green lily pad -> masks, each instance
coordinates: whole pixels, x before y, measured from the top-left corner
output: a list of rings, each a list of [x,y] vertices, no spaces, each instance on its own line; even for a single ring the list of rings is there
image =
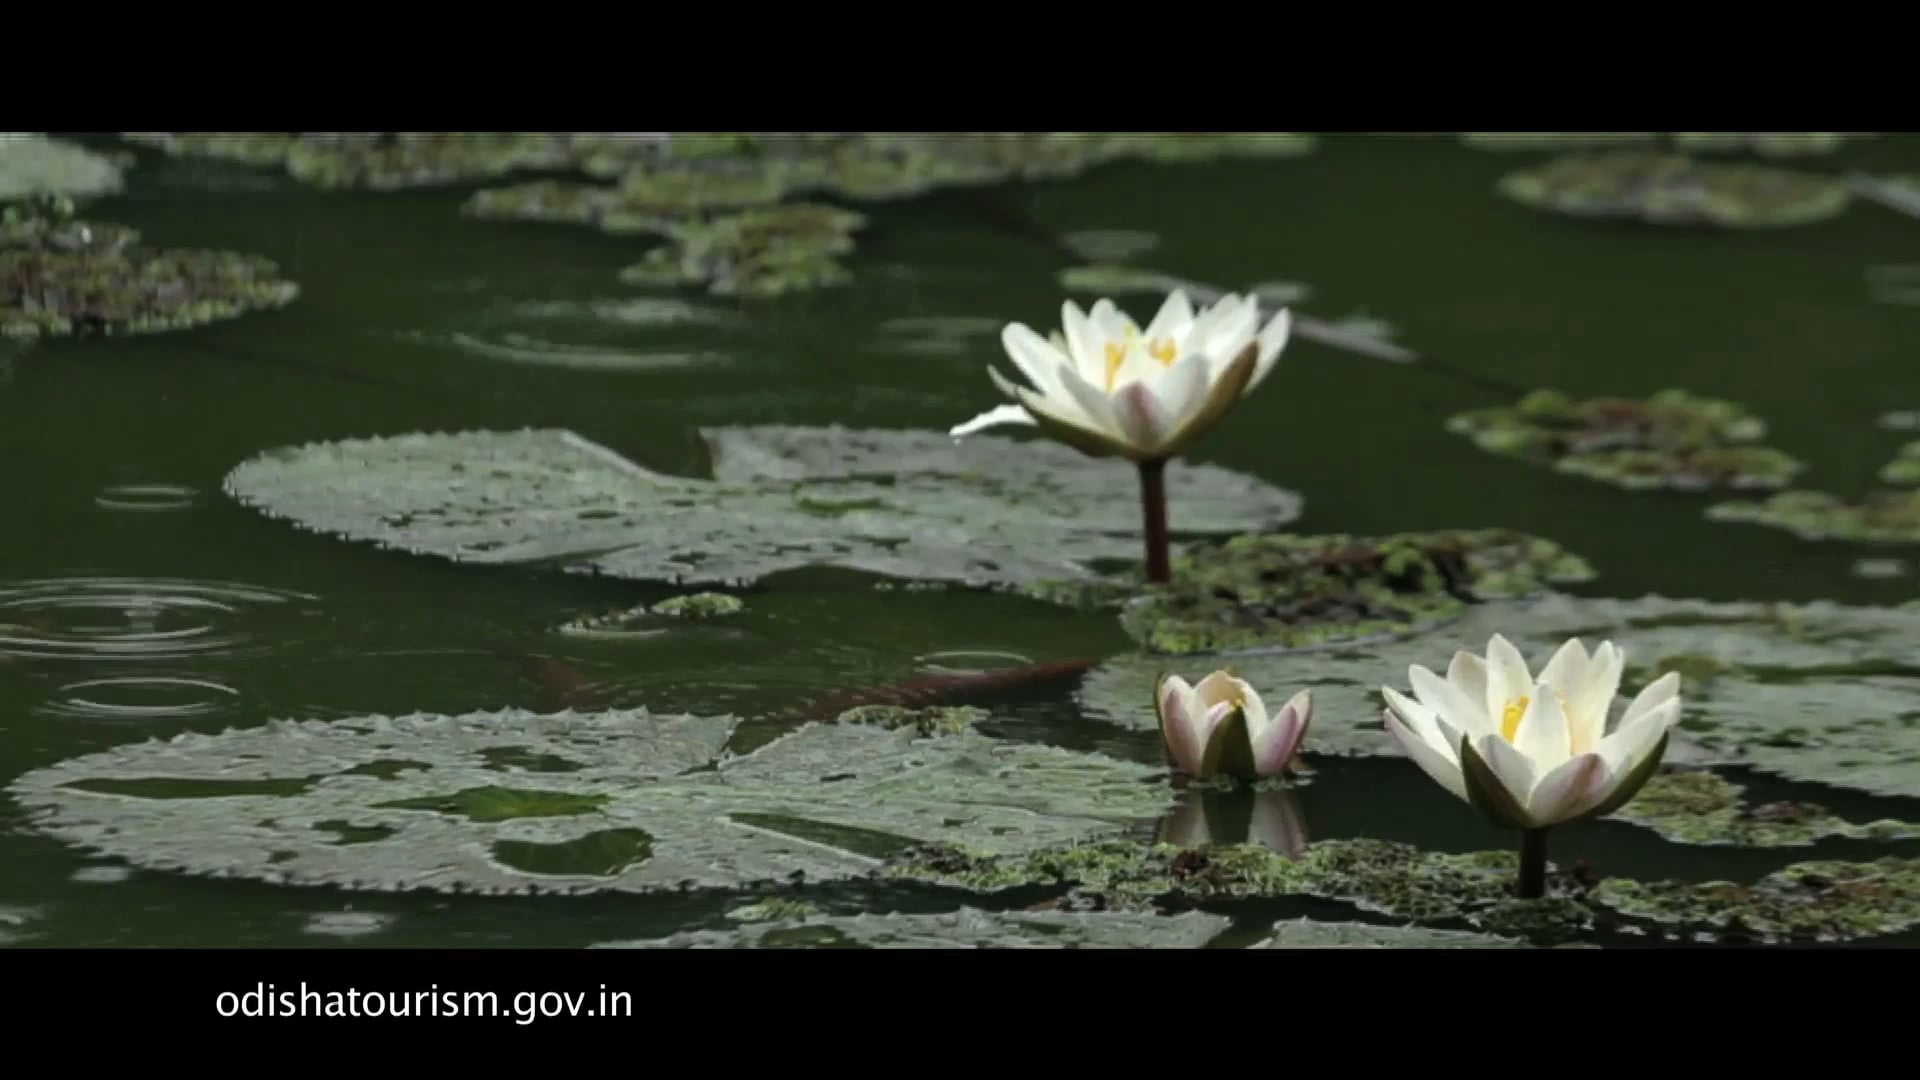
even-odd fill
[[[1272,935],[1255,948],[1405,948],[1409,949],[1504,948],[1525,948],[1528,943],[1518,938],[1461,931],[1439,930],[1416,926],[1387,926],[1353,922],[1332,923],[1298,919],[1275,923]]]
[[[61,197],[8,207],[0,217],[0,337],[29,338],[89,333],[134,334],[184,329],[288,304],[299,295],[298,285],[281,277],[274,263],[262,258],[224,251],[149,248],[139,243],[139,233],[124,227],[74,219],[72,203]]]
[[[1760,525],[1786,531],[1807,540],[1865,543],[1920,544],[1920,491],[1873,491],[1854,501],[1824,492],[1790,490],[1777,493],[1762,501],[1728,501],[1709,506],[1705,516],[1714,521]]]
[[[124,173],[131,163],[127,157],[101,154],[74,143],[35,133],[0,133],[0,202],[34,196],[59,196],[85,198],[114,194],[124,190]]]
[[[1387,536],[1252,534],[1192,545],[1175,560],[1171,583],[1150,586],[1138,571],[1095,582],[1042,582],[1025,588],[1029,595],[1054,601],[1120,609],[1123,628],[1148,651],[1176,655],[1306,648],[1408,633],[1458,618],[1475,600],[1529,595],[1555,584],[1586,582],[1596,575],[1583,560],[1547,540],[1503,530],[1399,533]]]
[[[604,152],[609,141],[604,137],[576,146],[577,135],[542,132],[488,132],[254,133],[224,132],[220,133],[119,133],[125,141],[159,150],[171,156],[225,160],[253,166],[278,166],[300,182],[324,188],[386,191],[451,185],[496,178],[524,170],[550,170],[571,167],[583,152]],[[658,152],[662,139],[633,140]]]
[[[1920,860],[1888,858],[1866,863],[1810,862],[1793,865],[1768,875],[1755,884],[1654,882],[1607,879],[1596,888],[1591,899],[1623,915],[1646,921],[1667,936],[1767,943],[1792,940],[1831,943],[1876,937],[1920,926]]]
[[[806,724],[742,754],[723,753],[737,726],[734,718],[654,715],[642,710],[546,714],[507,710],[458,716],[414,715],[271,725],[127,745],[30,772],[9,788],[42,831],[79,847],[114,854],[136,866],[288,883],[344,886],[363,890],[516,893],[640,892],[864,875],[884,856],[920,843],[966,842],[971,848],[1008,853],[1114,833],[1164,812],[1171,800],[1160,769],[1056,748],[993,740],[974,731],[857,722]],[[311,777],[293,790],[163,798],[91,790],[99,780],[266,781]],[[532,773],[505,791],[493,760],[502,749],[582,763],[578,770]],[[397,751],[428,767],[370,776],[363,767]],[[354,843],[339,842],[342,823],[360,831]]]
[[[1649,827],[1671,842],[1687,844],[1765,848],[1807,846],[1826,838],[1897,840],[1920,838],[1920,824],[1885,819],[1862,825],[1849,822],[1818,805],[1782,801],[1753,806],[1745,804],[1742,787],[1711,771],[1689,771],[1654,776],[1627,806],[1613,814],[1612,819]]]
[[[1546,596],[1478,605],[1447,627],[1408,638],[1345,649],[1233,658],[1232,669],[1268,697],[1313,688],[1314,722],[1301,751],[1309,755],[1398,755],[1398,748],[1381,723],[1383,684],[1404,691],[1410,663],[1442,672],[1458,648],[1480,653],[1495,632],[1508,637],[1537,670],[1568,637],[1580,637],[1590,649],[1607,639],[1626,652],[1628,666],[1616,712],[1639,687],[1671,669],[1682,674],[1683,717],[1666,754],[1670,764],[1739,765],[1779,777],[1891,796],[1920,795],[1920,603],[1885,608],[1816,604],[1713,603],[1657,598],[1618,600]],[[1152,689],[1157,675],[1171,669],[1165,657],[1138,654],[1111,658],[1089,672],[1076,694],[1086,716],[1141,731],[1156,731]]]
[[[1599,398],[1577,401],[1552,390],[1533,391],[1513,406],[1478,409],[1456,415],[1447,422],[1447,430],[1472,438],[1482,449],[1507,457],[1551,465],[1558,470],[1634,490],[1779,489],[1804,470],[1805,464],[1775,449],[1756,445],[1766,432],[1765,423],[1736,404],[1675,389],[1658,392],[1648,399]]]
[[[822,205],[796,203],[675,224],[664,230],[671,243],[649,252],[644,260],[620,272],[622,283],[663,287],[703,285],[714,295],[766,298],[797,291],[847,284],[853,277],[837,259],[853,250],[853,234],[867,223],[863,215]]]
[[[1174,916],[1133,913],[997,912],[966,907],[947,914],[864,914],[849,916],[819,915],[748,924],[735,929],[688,931],[660,939],[610,943],[597,948],[945,948],[1125,948],[1203,948],[1232,924],[1226,917],[1193,911]]]
[[[942,433],[777,426],[704,429],[715,479],[703,480],[654,473],[569,431],[470,432],[342,441],[271,451],[237,466],[226,478],[226,490],[246,505],[313,531],[463,563],[560,566],[577,573],[689,583],[743,583],[804,566],[837,566],[892,577],[988,585],[1092,577],[1091,561],[1140,558],[1137,476],[1124,462],[1090,458],[1052,442],[978,436],[957,442]],[[1172,528],[1193,536],[1278,526],[1299,515],[1299,496],[1217,467],[1176,462],[1168,467]]]
[[[1920,485],[1920,441],[1913,441],[1903,446],[1894,459],[1881,469],[1879,476],[1883,482],[1900,485]]]
[[[1531,208],[1574,217],[1626,219],[1661,225],[1761,228],[1803,225],[1831,218],[1846,209],[1853,195],[1845,182],[1828,176],[1799,173],[1761,165],[1701,162],[1684,155],[1649,151],[1622,151],[1564,156],[1537,168],[1513,172],[1498,183],[1499,194]]]

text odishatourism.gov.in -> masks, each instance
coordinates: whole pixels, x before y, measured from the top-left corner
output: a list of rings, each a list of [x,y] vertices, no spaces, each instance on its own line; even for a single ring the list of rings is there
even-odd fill
[[[270,983],[258,983],[246,991],[223,991],[216,995],[215,1010],[222,1018],[321,1017],[360,1018],[394,1017],[409,1018],[461,1017],[504,1017],[524,1026],[540,1019],[626,1017],[632,1016],[632,997],[628,991],[609,991],[603,983],[594,991],[521,991],[504,995],[494,991],[441,990],[437,983],[424,990],[326,990],[310,988],[303,981],[297,989],[281,989]]]

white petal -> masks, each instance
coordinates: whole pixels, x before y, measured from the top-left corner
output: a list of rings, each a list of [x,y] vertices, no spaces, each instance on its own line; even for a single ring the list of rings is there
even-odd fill
[[[1601,741],[1595,750],[1606,759],[1610,772],[1625,777],[1657,743],[1660,737],[1678,720],[1681,703],[1676,699],[1669,699],[1638,715],[1631,724],[1623,724],[1621,728]]]
[[[1583,684],[1578,688],[1578,698],[1571,703],[1583,720],[1592,725],[1588,746],[1595,744],[1603,736],[1612,702],[1617,693],[1624,667],[1624,655],[1610,642],[1604,642],[1595,651]]]
[[[990,409],[968,421],[949,429],[949,435],[958,438],[992,427],[1009,424],[1035,425],[1036,421],[1023,405],[1007,404]]]
[[[1105,358],[1104,339],[1099,331],[1075,303],[1069,300],[1062,304],[1062,325],[1073,367],[1082,377],[1095,385],[1105,386]]]
[[[1545,774],[1535,786],[1527,802],[1522,804],[1528,815],[1537,826],[1545,827],[1564,821],[1597,804],[1599,795],[1608,789],[1609,770],[1599,754],[1583,754],[1569,759]]]
[[[1123,436],[1129,445],[1144,453],[1151,453],[1159,448],[1174,430],[1171,417],[1146,384],[1136,382],[1123,387],[1112,399],[1113,414]]]
[[[1463,775],[1454,754],[1444,754],[1412,731],[1407,728],[1393,712],[1389,711],[1384,714],[1386,727],[1406,753],[1423,771],[1457,798],[1469,802]]]
[[[1257,386],[1277,364],[1281,352],[1289,337],[1291,325],[1290,311],[1282,308],[1258,334],[1259,351],[1255,369],[1247,388],[1248,393]]]
[[[1058,383],[1057,370],[1062,364],[1070,363],[1070,358],[1058,350],[1031,328],[1019,323],[1011,323],[1002,329],[1003,350],[1026,377],[1035,390],[1049,396],[1056,396]]]
[[[1487,705],[1489,716],[1498,722],[1509,702],[1532,693],[1533,685],[1525,660],[1513,645],[1501,635],[1495,634],[1490,640],[1486,656],[1488,672]]]
[[[1210,673],[1195,686],[1195,690],[1203,704],[1209,707],[1235,699],[1246,684],[1232,675],[1223,668]]]
[[[1062,364],[1058,370],[1061,389],[1070,407],[1084,418],[1082,424],[1113,438],[1125,441],[1113,410],[1112,399],[1081,378],[1078,372]]]
[[[1576,637],[1565,642],[1555,653],[1540,674],[1538,681],[1549,684],[1567,698],[1571,705],[1584,685],[1590,660],[1582,642]]]
[[[1181,431],[1208,400],[1210,369],[1206,354],[1189,353],[1148,381],[1147,385],[1168,418],[1169,434]]]
[[[1530,759],[1515,747],[1497,736],[1483,736],[1474,743],[1476,749],[1518,807],[1526,807],[1536,779],[1537,773]]]
[[[1668,672],[1643,689],[1629,704],[1621,720],[1620,729],[1624,730],[1629,725],[1654,709],[1677,697],[1680,686],[1680,675],[1676,672]]]
[[[1463,650],[1456,652],[1449,666],[1447,675],[1448,681],[1460,689],[1467,700],[1479,704],[1482,722],[1490,722],[1492,717],[1487,708],[1489,678],[1485,662],[1478,656]],[[1477,736],[1484,732],[1478,728],[1467,728]]]
[[[1256,772],[1262,776],[1278,775],[1294,757],[1310,717],[1311,709],[1310,691],[1303,690],[1288,701],[1270,723],[1263,718],[1260,729],[1251,727],[1252,713],[1249,708],[1249,730],[1254,733],[1250,741]]]
[[[1235,679],[1242,704],[1244,718],[1250,737],[1256,738],[1270,726],[1271,720],[1263,700],[1253,687],[1242,680]]]
[[[1451,757],[1455,751],[1432,710],[1389,687],[1383,687],[1382,691],[1390,711],[1414,734],[1435,748],[1444,751]]]
[[[1566,717],[1559,703],[1554,688],[1542,682],[1537,687],[1515,732],[1514,747],[1531,760],[1535,773],[1544,773],[1563,764],[1570,755],[1570,739]]]
[[[1409,666],[1409,679],[1415,695],[1438,715],[1445,718],[1454,729],[1472,732],[1476,737],[1489,731],[1485,707],[1481,701],[1467,698],[1452,682],[1440,678],[1424,667],[1418,664]]]
[[[1185,338],[1193,322],[1193,308],[1184,290],[1176,289],[1167,297],[1147,328],[1144,335],[1149,341],[1168,340],[1179,342]]]

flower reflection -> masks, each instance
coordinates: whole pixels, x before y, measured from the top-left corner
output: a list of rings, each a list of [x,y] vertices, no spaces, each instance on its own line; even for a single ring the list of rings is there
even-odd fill
[[[1258,791],[1240,785],[1230,789],[1190,788],[1178,808],[1160,822],[1155,841],[1190,848],[1214,845],[1256,844],[1293,859],[1302,855],[1309,841],[1303,812],[1293,791],[1284,787]]]

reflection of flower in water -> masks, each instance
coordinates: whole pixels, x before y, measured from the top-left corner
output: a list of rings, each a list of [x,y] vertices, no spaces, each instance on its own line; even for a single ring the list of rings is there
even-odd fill
[[[1189,788],[1180,806],[1160,823],[1155,841],[1190,848],[1212,845],[1256,844],[1293,859],[1302,855],[1309,841],[1303,812],[1292,790],[1284,788],[1256,790],[1238,784],[1230,789]]]

